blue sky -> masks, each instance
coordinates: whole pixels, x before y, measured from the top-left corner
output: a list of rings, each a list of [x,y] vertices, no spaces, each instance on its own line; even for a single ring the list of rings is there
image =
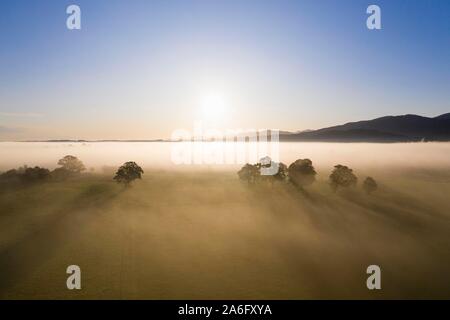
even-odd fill
[[[32,1],[3,1],[0,8],[0,139],[138,139],[167,137],[178,128],[192,129],[195,121],[203,118],[202,98],[214,95],[222,108],[207,123],[218,128],[272,128],[295,130],[321,127],[380,116],[414,113],[432,117],[450,111],[450,1],[443,0],[337,1],[269,1],[259,0],[235,1],[145,0],[117,1],[110,0]],[[82,14],[82,30],[66,29],[66,7],[71,4],[79,4]],[[367,30],[366,25],[366,9],[372,3],[381,7],[382,30]]]

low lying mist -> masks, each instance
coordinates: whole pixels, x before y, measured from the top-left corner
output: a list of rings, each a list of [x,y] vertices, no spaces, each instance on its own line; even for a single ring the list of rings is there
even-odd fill
[[[59,159],[68,154],[76,156],[95,171],[61,180],[11,185],[0,190],[0,298],[57,299],[299,299],[308,298],[343,299],[347,298],[382,299],[450,298],[450,287],[447,280],[450,263],[450,143],[373,144],[305,143],[282,143],[280,147],[281,161],[288,164],[299,158],[310,158],[318,172],[316,182],[302,189],[286,182],[250,185],[239,179],[236,173],[240,165],[174,165],[171,161],[171,143],[0,143],[2,171],[25,164],[53,169]],[[351,167],[358,178],[356,186],[333,191],[327,178],[331,170],[337,162]],[[145,169],[143,177],[126,188],[111,179],[117,167],[127,161],[135,161]],[[65,288],[67,265],[78,264],[83,272],[83,290],[75,293]],[[366,286],[366,268],[374,263],[382,270],[382,291],[369,291]],[[378,189],[369,194],[363,191],[362,180],[368,175],[374,176]]]
[[[190,144],[192,165],[174,163],[173,158],[174,149],[185,143],[155,142],[100,142],[90,143],[0,142],[0,170],[3,171],[21,165],[46,167],[51,169],[56,167],[56,161],[69,153],[82,159],[88,169],[100,170],[117,167],[123,163],[132,160],[147,168],[157,168],[189,170],[199,169],[234,170],[246,162],[252,163],[267,154],[275,159],[274,155],[270,151],[264,152],[264,148],[248,143],[244,146],[238,143],[231,144],[207,142]],[[389,144],[367,143],[296,143],[279,143],[279,161],[288,164],[300,158],[310,158],[317,168],[330,168],[339,163],[348,165],[357,170],[371,168],[385,169],[390,168],[429,168],[450,168],[450,143],[395,143]],[[235,164],[227,164],[226,153],[230,150],[235,159],[230,161]],[[260,151],[252,159],[248,154],[255,148]],[[239,161],[239,151],[244,150],[245,154],[243,160]],[[199,150],[200,160],[196,161],[194,153]],[[226,164],[216,164],[221,162]]]

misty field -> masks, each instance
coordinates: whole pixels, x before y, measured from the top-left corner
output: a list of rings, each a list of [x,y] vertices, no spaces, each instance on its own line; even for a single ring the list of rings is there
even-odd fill
[[[100,169],[100,159],[92,167],[92,171],[66,180],[26,185],[0,185],[0,298],[66,299],[249,299],[376,298],[450,298],[450,283],[448,275],[450,268],[450,185],[449,144],[421,144],[414,148],[419,152],[395,153],[414,147],[400,144],[378,145],[363,147],[377,152],[360,153],[362,145],[322,146],[324,157],[320,158],[315,149],[289,150],[292,154],[289,159],[305,155],[312,159],[318,171],[317,182],[302,190],[281,182],[251,186],[239,180],[235,170],[206,167],[178,170],[144,164],[144,177],[130,187],[121,186],[112,180],[114,171],[110,166]],[[359,186],[334,193],[327,182],[333,164],[343,163],[345,157],[361,181],[367,174],[375,177],[380,187],[368,196]],[[66,287],[66,267],[73,264],[81,266],[82,290],[69,291]],[[379,265],[382,271],[381,290],[368,290],[366,286],[366,268],[373,264]],[[15,158],[15,165],[50,163],[48,159],[39,158],[33,149],[27,154],[21,149],[22,158]],[[5,161],[1,163],[2,169],[12,164],[14,155],[11,149],[25,147],[9,145],[2,148]],[[80,155],[89,169],[93,158],[79,146],[70,152]],[[138,160],[136,155],[116,151],[121,160]],[[51,155],[53,160],[68,152],[63,148]],[[284,148],[281,154],[285,156],[289,153]]]

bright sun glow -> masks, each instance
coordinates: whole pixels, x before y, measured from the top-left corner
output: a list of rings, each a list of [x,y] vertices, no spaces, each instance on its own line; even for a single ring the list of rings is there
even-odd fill
[[[226,104],[224,99],[221,95],[217,94],[210,94],[204,96],[201,101],[201,105],[202,115],[205,120],[217,120],[222,118],[225,114],[226,108]]]

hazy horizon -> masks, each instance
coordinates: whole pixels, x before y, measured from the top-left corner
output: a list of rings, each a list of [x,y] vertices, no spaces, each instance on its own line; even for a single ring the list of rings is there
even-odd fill
[[[247,162],[254,163],[264,156],[273,156],[269,150],[265,154],[266,146],[262,143],[232,143],[233,149],[229,149],[229,144],[225,142],[199,142],[201,149],[186,149],[175,146],[183,144],[189,146],[192,142],[88,142],[84,143],[56,142],[1,142],[0,147],[0,152],[4,155],[0,161],[0,172],[24,165],[32,167],[37,166],[53,169],[57,167],[57,161],[69,153],[83,160],[88,169],[96,172],[113,171],[124,162],[134,160],[146,169],[183,170],[197,170],[201,169],[225,171],[235,171]],[[450,142],[402,143],[344,143],[322,142],[280,142],[278,148],[278,160],[288,165],[299,158],[310,158],[316,167],[329,172],[335,164],[346,164],[357,170],[373,170],[377,171],[419,169],[427,170],[440,169],[446,169],[450,167]],[[172,155],[176,152],[193,152],[198,150],[203,163],[180,164],[174,163]],[[231,152],[235,161],[228,163],[224,160],[226,152]],[[238,151],[242,151],[245,159],[238,163]],[[250,154],[251,150],[256,150],[255,154]]]
[[[102,139],[104,138],[88,139],[70,138],[56,137],[51,138],[39,139],[1,139],[0,137],[0,142],[48,142],[52,141],[57,142],[70,141],[74,142],[81,141],[91,142],[114,141],[131,141],[164,142],[177,142],[170,137],[136,138],[130,139],[114,138]],[[322,129],[324,128],[322,127],[318,128],[313,128],[293,130],[288,130],[281,128],[270,128],[248,129],[238,128],[226,129],[228,130],[240,132],[253,132],[263,130],[277,130],[285,132],[296,133],[306,131]],[[429,118],[433,118],[450,112],[446,112],[441,114],[430,116],[415,114],[416,115]],[[388,116],[398,116],[411,115],[409,114],[404,114],[400,115],[385,115]],[[360,121],[374,120],[372,119],[361,119]],[[339,125],[345,124],[350,122],[348,122],[334,124]],[[182,128],[188,130],[191,128]],[[346,141],[342,141],[343,143],[347,143]],[[370,140],[365,142],[370,143]],[[206,135],[204,138],[208,138]],[[388,143],[393,143],[391,142],[385,142]]]

